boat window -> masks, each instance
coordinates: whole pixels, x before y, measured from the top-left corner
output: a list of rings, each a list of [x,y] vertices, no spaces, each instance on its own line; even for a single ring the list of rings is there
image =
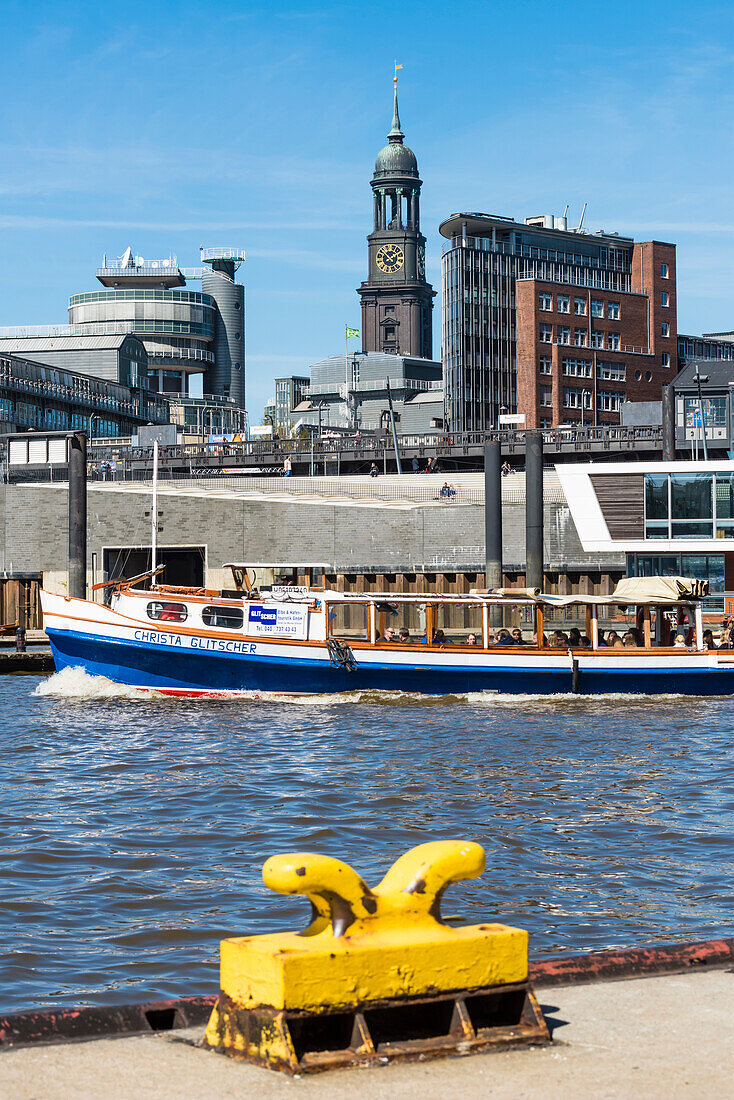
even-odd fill
[[[147,614],[149,618],[153,620],[179,622],[184,622],[187,618],[188,613],[186,605],[180,603],[167,601],[153,601],[147,604]]]
[[[435,603],[434,608],[433,620],[434,634],[434,644],[465,645],[483,647],[483,627],[482,604],[459,603]],[[421,640],[425,636],[425,628]]]
[[[369,627],[369,604],[352,602],[336,603],[329,602],[329,637],[342,638],[348,641],[369,641],[370,634]]]
[[[202,618],[204,625],[230,629],[241,629],[243,625],[243,609],[239,607],[205,606],[202,612]]]

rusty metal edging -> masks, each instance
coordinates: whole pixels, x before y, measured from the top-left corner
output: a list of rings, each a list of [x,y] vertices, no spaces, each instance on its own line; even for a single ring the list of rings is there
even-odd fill
[[[734,937],[700,942],[651,946],[646,948],[593,952],[584,955],[537,960],[530,964],[530,981],[538,988],[634,978],[648,975],[685,972],[696,967],[719,966],[734,962]]]
[[[38,1044],[89,1040],[168,1031],[205,1025],[217,1000],[215,994],[118,1006],[92,1006],[83,1008],[37,1010],[0,1017],[0,1050]],[[536,960],[531,962],[529,979],[537,988],[626,979],[656,974],[677,973],[734,963],[734,937],[701,942],[588,953],[583,955]]]

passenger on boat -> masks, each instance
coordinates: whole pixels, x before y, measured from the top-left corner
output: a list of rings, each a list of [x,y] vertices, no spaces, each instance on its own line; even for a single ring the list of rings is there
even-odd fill
[[[563,638],[560,632],[556,631],[551,633],[549,637],[548,642],[549,647],[554,648],[560,648],[564,646]]]
[[[433,634],[433,644],[439,646],[450,645],[454,644],[451,639],[447,638],[443,630],[441,629],[436,629]]]
[[[395,632],[394,628],[386,626],[384,636],[378,636],[376,640],[376,644],[380,644],[391,643],[395,640]]]
[[[714,639],[713,633],[709,628],[703,632],[703,642],[706,647],[710,650],[716,650],[717,648]]]
[[[570,629],[569,634],[569,643],[571,647],[576,648],[580,647],[581,643],[581,634],[578,628],[575,627]]]
[[[538,636],[537,632],[533,632],[531,642],[532,646],[538,647]],[[542,638],[541,646],[545,647],[549,644],[547,637],[543,633]]]
[[[496,630],[491,644],[495,646],[504,646],[513,644],[509,631],[505,628],[501,628]]]
[[[607,636],[606,645],[608,647],[614,647],[622,644],[621,639],[615,630],[610,630]]]
[[[592,643],[587,635],[582,635],[580,639],[580,646],[583,648],[592,648]]]
[[[478,644],[476,634],[470,633],[467,637],[466,645],[475,646]]]
[[[518,628],[514,628],[511,633],[513,644],[518,645],[524,645],[525,643],[521,630]]]
[[[637,647],[638,643],[635,637],[631,631],[627,631],[624,635],[622,639],[622,643],[623,647]]]
[[[676,634],[675,639],[673,644],[675,648],[686,648],[686,643],[684,635],[679,633],[680,634]]]
[[[410,635],[408,629],[404,627],[399,629],[398,636],[399,642],[404,644],[410,642]]]

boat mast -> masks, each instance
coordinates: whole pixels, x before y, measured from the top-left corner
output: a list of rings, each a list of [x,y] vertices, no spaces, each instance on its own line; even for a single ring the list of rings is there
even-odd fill
[[[153,447],[153,471],[152,494],[151,527],[151,569],[154,574],[157,568],[157,542],[158,520],[158,463],[159,443],[155,439]]]

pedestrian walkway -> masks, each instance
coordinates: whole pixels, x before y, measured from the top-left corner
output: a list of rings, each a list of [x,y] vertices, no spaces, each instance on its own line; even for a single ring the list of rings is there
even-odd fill
[[[668,1100],[734,1095],[734,1029],[731,1023],[731,999],[734,992],[734,970],[724,968],[680,974],[539,989],[539,997],[554,1038],[551,1046],[364,1069],[358,1068],[293,1079],[196,1048],[204,1028],[144,1036],[21,1049],[0,1054],[0,1095],[9,1100],[66,1100],[70,1097],[130,1100],[186,1100],[213,1097],[261,1100],[298,1095],[328,1100],[358,1093],[360,1100],[394,1100],[405,1097],[459,1097],[463,1100],[535,1100],[580,1100],[614,1097],[664,1098]]]

